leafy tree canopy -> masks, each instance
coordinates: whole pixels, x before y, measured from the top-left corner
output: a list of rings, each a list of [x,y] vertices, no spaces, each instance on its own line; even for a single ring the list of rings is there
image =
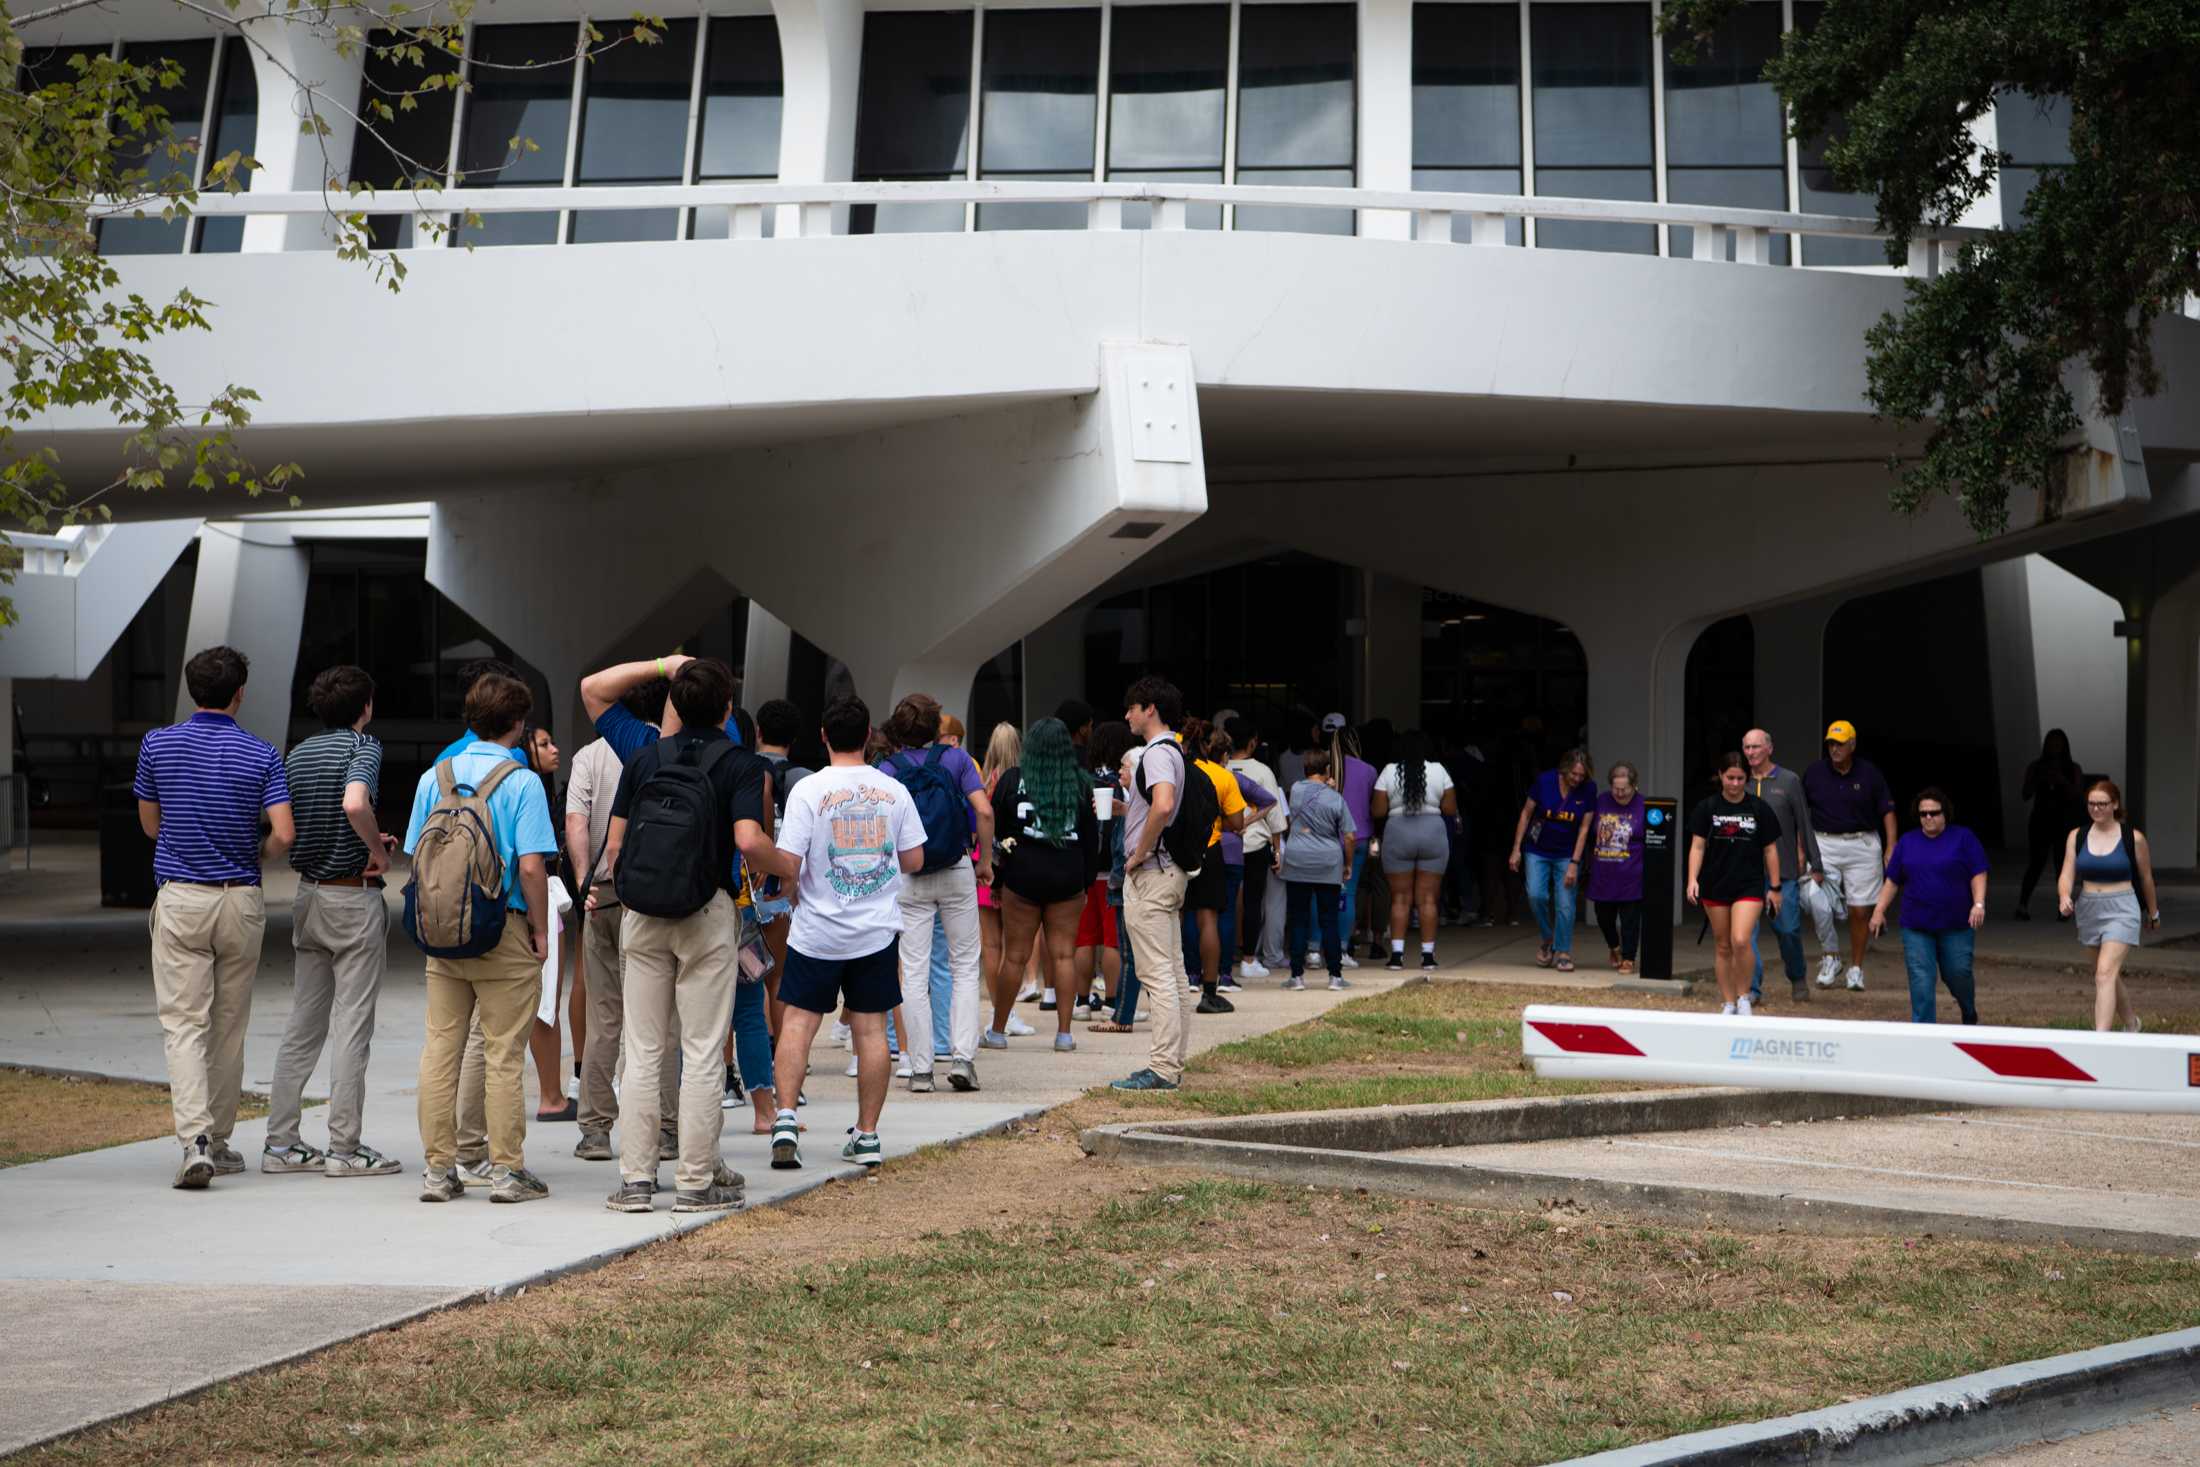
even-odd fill
[[[1899,465],[1894,505],[1908,513],[1950,494],[1982,538],[2007,528],[2011,491],[2037,488],[2053,509],[2080,417],[2063,369],[2080,362],[2095,380],[2093,410],[2113,419],[2133,397],[2161,390],[2152,343],[2156,320],[2200,288],[2200,4],[2192,0],[1830,0],[1814,29],[1792,33],[1765,73],[1786,103],[1798,138],[1829,137],[1826,158],[1842,187],[1873,195],[1896,262],[1916,233],[1953,222],[1993,187],[2009,153],[1980,148],[1972,126],[1989,112],[2068,102],[2071,163],[2045,172],[2025,201],[2021,222],[1987,243],[1967,242],[1937,277],[1909,280],[1905,307],[1869,331],[1868,394],[1875,411],[1899,425],[1931,424],[1922,458]],[[1664,27],[1699,48],[1717,49],[1721,22],[1746,0],[1666,0]]]

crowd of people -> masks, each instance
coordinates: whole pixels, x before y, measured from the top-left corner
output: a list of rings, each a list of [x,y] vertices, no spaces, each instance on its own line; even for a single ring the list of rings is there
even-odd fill
[[[549,1190],[525,1165],[527,1056],[536,1062],[535,1120],[577,1123],[576,1158],[617,1163],[612,1211],[653,1211],[663,1162],[674,1162],[674,1211],[738,1209],[746,1185],[721,1152],[725,1115],[746,1105],[777,1169],[803,1166],[803,1088],[819,1029],[848,1046],[858,1112],[839,1157],[875,1168],[888,1089],[978,1091],[978,1056],[1035,1033],[1014,1011],[1027,996],[1055,1015],[1054,1050],[1076,1049],[1075,1019],[1117,1035],[1149,1023],[1148,1061],[1114,1087],[1163,1091],[1182,1085],[1193,1016],[1227,1013],[1246,981],[1304,990],[1310,959],[1342,990],[1362,935],[1390,970],[1433,969],[1442,924],[1517,922],[1522,896],[1538,930],[1537,965],[1572,972],[1579,894],[1591,900],[1616,973],[1635,972],[1643,927],[1648,802],[1632,764],[1613,763],[1601,787],[1580,748],[1532,775],[1518,804],[1477,746],[1386,730],[1379,769],[1343,715],[1299,715],[1274,739],[1234,709],[1188,718],[1181,692],[1155,675],[1132,684],[1118,722],[1073,699],[1024,730],[1000,723],[973,759],[961,724],[925,693],[906,695],[882,722],[855,696],[836,697],[814,722],[785,699],[745,712],[724,663],[674,654],[592,672],[578,688],[595,736],[566,763],[512,667],[484,660],[462,670],[464,729],[417,782],[403,838],[381,830],[372,677],[350,665],[321,672],[307,701],[324,728],[283,755],[236,724],[250,669],[234,648],[195,654],[184,672],[195,714],[144,739],[134,784],[160,887],[149,930],[186,1189],[247,1167],[231,1144],[242,1078],[243,1039],[265,923],[259,863],[286,852],[299,877],[293,924],[298,989],[276,1064],[262,1172],[362,1178],[402,1169],[361,1136],[365,1071],[388,943],[383,878],[399,845],[411,859],[402,922],[426,958],[426,1031],[417,1092],[424,1200],[535,1201]],[[1840,720],[1800,774],[1779,764],[1763,729],[1717,761],[1717,787],[1686,814],[1685,898],[1707,918],[1723,1012],[1746,1016],[1763,997],[1755,929],[1768,915],[1794,999],[1809,999],[1801,920],[1809,913],[1822,951],[1816,985],[1863,989],[1862,958],[1897,894],[1914,1019],[1932,1023],[1941,984],[1977,1023],[1971,941],[1986,914],[1987,857],[1938,788],[1913,798],[1917,828],[1899,837],[1889,785]],[[2098,1027],[2137,1027],[2119,978],[2126,953],[2159,918],[2146,839],[2126,824],[2115,784],[2057,766],[2026,778],[2062,800],[2082,784],[2083,824],[2063,831],[2057,904],[2098,954]],[[301,1091],[325,1047],[332,1053],[327,1150],[299,1136]],[[564,1081],[561,1000],[574,1060]],[[822,763],[797,761],[814,732]]]

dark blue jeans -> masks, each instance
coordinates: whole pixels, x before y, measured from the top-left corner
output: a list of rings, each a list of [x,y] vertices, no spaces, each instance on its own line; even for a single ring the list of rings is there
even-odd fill
[[[1937,980],[1945,983],[1959,1006],[1964,1024],[1977,1024],[1973,967],[1975,934],[1968,926],[1949,931],[1929,932],[1902,929],[1902,946],[1909,984],[1913,1023],[1937,1023]]]
[[[1119,892],[1110,894],[1109,904],[1114,913],[1120,938],[1120,970],[1117,1003],[1113,1014],[1114,1022],[1127,1026],[1135,1021],[1140,985],[1137,977],[1132,943],[1123,924],[1123,905]]]
[[[763,981],[737,982],[731,1022],[737,1068],[747,1089],[774,1089],[773,1050],[766,1010],[768,991]]]
[[[1334,977],[1342,976],[1342,948],[1340,939],[1341,895],[1338,885],[1286,881],[1286,943],[1293,977],[1302,977],[1305,971],[1311,926],[1318,924],[1327,973]]]

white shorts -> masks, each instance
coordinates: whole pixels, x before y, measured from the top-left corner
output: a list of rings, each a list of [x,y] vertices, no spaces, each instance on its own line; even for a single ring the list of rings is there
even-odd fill
[[[1832,835],[1820,833],[1817,839],[1829,885],[1838,885],[1843,904],[1851,908],[1870,907],[1876,903],[1884,878],[1884,856],[1880,836],[1871,833]]]

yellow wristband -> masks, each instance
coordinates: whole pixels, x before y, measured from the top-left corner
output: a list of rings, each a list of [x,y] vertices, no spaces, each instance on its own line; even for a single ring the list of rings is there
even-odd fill
[[[664,659],[660,655],[655,661],[657,673],[660,678],[667,676]]]

